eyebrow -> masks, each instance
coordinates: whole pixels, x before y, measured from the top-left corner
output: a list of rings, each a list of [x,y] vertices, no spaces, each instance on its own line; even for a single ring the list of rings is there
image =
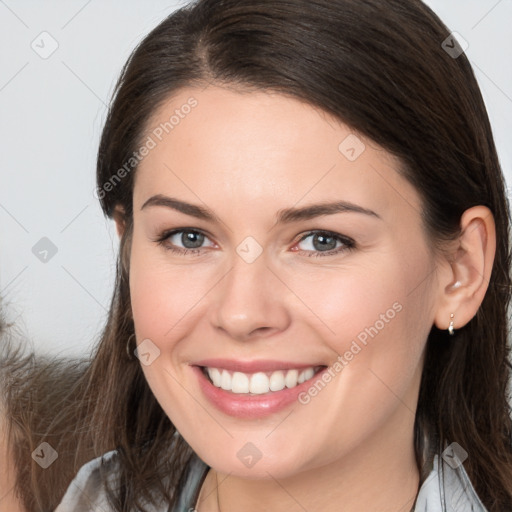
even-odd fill
[[[324,215],[330,215],[340,213],[350,212],[363,214],[383,220],[376,212],[347,201],[336,201],[334,202],[316,204],[298,208],[287,208],[278,211],[277,218],[277,224],[282,224],[311,219]],[[145,201],[140,210],[142,210],[151,206],[163,206],[200,219],[213,222],[220,222],[220,219],[211,211],[207,208],[170,197],[159,194],[151,197]]]

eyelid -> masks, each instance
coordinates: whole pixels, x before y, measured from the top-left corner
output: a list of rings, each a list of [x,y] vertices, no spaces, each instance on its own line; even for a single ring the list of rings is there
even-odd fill
[[[325,251],[311,250],[297,250],[296,252],[307,254],[308,257],[321,257],[336,256],[348,251],[355,249],[356,245],[355,241],[350,237],[328,230],[318,229],[314,229],[302,235],[301,236],[295,245],[312,236],[320,234],[327,235],[328,238],[333,238],[341,242],[342,246]]]
[[[319,234],[325,234],[331,237],[336,238],[347,243],[355,243],[354,240],[347,236],[325,229],[313,229],[301,235],[300,236],[296,243],[300,242],[312,235]]]
[[[327,256],[336,255],[354,249],[356,245],[355,241],[350,237],[325,229],[314,229],[301,234],[298,239],[292,244],[294,246],[311,236],[319,234],[323,234],[336,239],[341,242],[344,246],[326,251],[308,250],[303,250],[299,249],[293,252],[304,253],[308,253],[308,256]],[[180,233],[189,232],[200,234],[207,238],[215,245],[217,245],[207,231],[202,229],[190,227],[181,227],[163,231],[154,241],[165,248],[164,249],[183,255],[192,253],[197,254],[202,252],[207,247],[191,248],[173,246],[167,246],[166,242],[170,237]]]
[[[167,238],[172,235],[183,232],[192,232],[201,234],[211,239],[213,238],[213,235],[208,232],[207,230],[194,227],[184,226],[182,227],[172,228],[168,229],[164,229],[157,232],[157,238]]]
[[[177,234],[186,232],[199,234],[210,240],[214,245],[217,245],[213,240],[211,235],[207,231],[198,228],[186,227],[179,227],[181,228],[176,228],[162,231],[153,241],[162,245],[172,236]],[[187,248],[177,248],[179,249],[191,251],[200,250],[205,247],[201,247],[193,249]]]

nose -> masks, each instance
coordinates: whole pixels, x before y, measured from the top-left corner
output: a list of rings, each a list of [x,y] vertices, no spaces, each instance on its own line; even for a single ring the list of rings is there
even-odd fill
[[[253,262],[248,263],[235,254],[232,267],[218,284],[212,297],[211,307],[211,321],[215,328],[237,341],[247,341],[252,339],[271,336],[286,329],[290,322],[290,313],[286,305],[287,288],[267,265],[263,254]]]

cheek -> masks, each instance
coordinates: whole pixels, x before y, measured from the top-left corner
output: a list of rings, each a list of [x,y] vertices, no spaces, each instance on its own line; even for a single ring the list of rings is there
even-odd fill
[[[304,408],[322,412],[316,418],[316,427],[327,434],[332,446],[337,446],[342,450],[353,448],[377,431],[397,412],[413,417],[417,399],[414,390],[421,371],[421,356],[432,322],[428,319],[430,292],[428,279],[419,285],[422,265],[429,267],[426,260],[413,267],[406,266],[403,261],[389,261],[381,268],[365,266],[365,272],[352,271],[336,279],[327,279],[323,282],[302,288],[302,298],[322,321],[315,320],[324,336],[322,341],[333,351],[332,380],[326,386],[327,392],[310,389],[311,394],[303,397]],[[315,450],[323,457],[330,457],[329,453],[315,446],[309,455],[316,460]]]
[[[138,338],[145,337],[157,340],[161,343],[179,337],[195,318],[197,306],[205,295],[208,289],[207,277],[204,271],[200,272],[200,265],[171,266],[166,260],[165,251],[143,250],[134,243],[130,264],[130,289],[132,309]]]
[[[391,324],[400,322],[399,315],[406,297],[404,291],[408,286],[396,262],[387,262],[380,258],[379,264],[375,265],[365,261],[336,268],[318,268],[306,276],[304,272],[291,272],[282,279],[287,282],[299,300],[295,309],[295,317],[299,322],[304,321],[317,326],[323,340],[339,353],[349,350],[352,341],[357,339],[364,345],[365,341],[387,330]]]
[[[320,321],[327,340],[331,340],[338,348],[338,352],[349,349],[348,345],[355,339],[364,344],[370,340],[387,339],[387,349],[408,345],[415,332],[428,333],[432,324],[432,282],[430,278],[433,268],[432,263],[427,256],[420,239],[418,238],[415,251],[402,251],[399,244],[393,245],[389,244],[375,252],[369,252],[358,255],[339,268],[328,268],[317,271],[308,278],[298,274],[290,277],[293,289]]]
[[[351,403],[351,407],[358,408],[352,401],[356,389],[357,402],[366,406],[374,406],[376,410],[406,393],[416,372],[428,334],[432,325],[432,300],[429,280],[419,277],[428,275],[429,261],[423,257],[407,255],[400,257],[390,255],[378,258],[378,265],[365,264],[358,268],[354,267],[324,272],[320,279],[299,279],[290,275],[290,286],[307,307],[296,308],[296,321],[317,326],[316,338],[321,332],[321,341],[331,348],[333,369],[336,376],[341,375],[341,379],[336,379],[341,401]],[[412,259],[416,264],[410,265]]]
[[[186,368],[187,357],[182,350],[183,345],[179,341],[184,339],[198,321],[201,314],[197,306],[206,291],[199,285],[204,281],[203,277],[185,267],[181,269],[171,266],[166,260],[165,252],[155,251],[136,243],[135,237],[130,262],[130,286],[131,302],[136,334],[139,345],[148,338],[159,350],[158,356],[151,364],[142,366],[145,377],[155,397],[178,430],[193,431],[188,419],[191,409],[190,396],[184,389],[190,389],[184,369]],[[196,417],[201,411],[195,411]],[[207,432],[201,435],[207,437]]]

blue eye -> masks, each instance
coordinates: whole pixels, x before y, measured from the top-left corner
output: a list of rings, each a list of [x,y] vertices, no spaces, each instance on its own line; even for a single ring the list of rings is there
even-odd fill
[[[309,245],[313,249],[305,250],[300,250],[296,252],[306,253],[307,257],[319,257],[336,255],[355,248],[355,242],[349,238],[332,232],[317,230],[308,233],[301,238],[298,243],[300,243],[309,238],[313,237]],[[338,242],[342,245],[337,247]]]
[[[306,234],[299,240],[298,244],[311,237],[313,237],[309,245],[313,249],[301,250],[293,250],[309,257],[313,256],[318,257],[335,255],[355,248],[355,242],[350,238],[328,231],[316,230]],[[199,255],[205,247],[201,245],[209,238],[199,230],[182,228],[164,232],[154,241],[166,249],[180,255],[185,255],[190,254]],[[177,243],[181,243],[183,247],[177,246]],[[215,245],[212,243],[210,247]]]
[[[191,253],[196,254],[200,253],[202,248],[201,245],[207,238],[205,234],[199,231],[190,229],[181,229],[168,232],[164,232],[156,241],[158,244],[163,246],[167,250],[183,255]],[[175,243],[179,240],[185,247],[177,247]],[[172,241],[172,239],[176,237],[178,240]]]

